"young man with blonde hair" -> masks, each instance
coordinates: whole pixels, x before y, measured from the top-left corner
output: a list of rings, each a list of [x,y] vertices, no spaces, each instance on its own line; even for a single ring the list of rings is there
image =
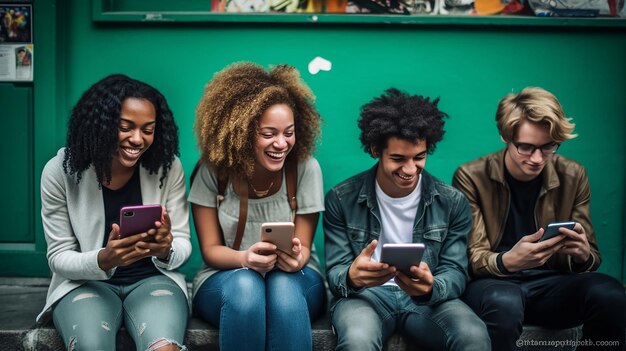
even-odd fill
[[[453,184],[465,194],[472,208],[473,226],[468,238],[468,253],[473,280],[468,285],[463,298],[485,322],[489,331],[493,350],[513,350],[522,330],[522,322],[551,328],[566,328],[583,324],[583,339],[592,341],[618,341],[620,350],[623,345],[626,325],[626,297],[623,286],[610,276],[594,272],[601,262],[590,216],[590,189],[585,169],[579,164],[555,153],[562,143],[577,136],[573,134],[574,124],[570,123],[556,97],[543,88],[525,88],[518,94],[509,94],[500,101],[496,114],[496,123],[506,148],[460,166],[454,175]],[[554,221],[571,221],[576,223],[572,229],[561,228],[555,237],[541,241],[546,225]]]

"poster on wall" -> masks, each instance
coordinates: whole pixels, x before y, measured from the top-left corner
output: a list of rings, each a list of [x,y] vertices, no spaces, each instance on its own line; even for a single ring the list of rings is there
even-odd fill
[[[18,3],[0,3],[0,81],[33,81],[34,51],[33,41],[32,4]]]

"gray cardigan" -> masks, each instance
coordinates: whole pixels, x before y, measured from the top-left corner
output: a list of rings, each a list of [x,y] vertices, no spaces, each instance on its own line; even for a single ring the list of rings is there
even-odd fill
[[[99,268],[97,261],[98,252],[103,249],[105,219],[102,196],[93,167],[83,172],[80,183],[76,184],[75,177],[67,175],[63,170],[64,147],[46,165],[42,173],[41,182],[42,221],[47,245],[47,258],[52,274],[52,278],[44,308],[37,318],[37,322],[42,323],[48,320],[52,305],[71,291],[89,280],[107,280],[114,274],[115,268],[105,272]],[[162,187],[159,188],[161,172],[150,175],[148,171],[140,167],[140,181],[143,204],[161,204],[168,210],[172,224],[172,232],[174,239],[172,245],[174,252],[168,263],[164,263],[153,257],[152,261],[161,272],[175,281],[187,296],[187,289],[184,275],[174,270],[187,261],[191,253],[188,207],[186,202],[184,173],[180,161],[176,157]]]

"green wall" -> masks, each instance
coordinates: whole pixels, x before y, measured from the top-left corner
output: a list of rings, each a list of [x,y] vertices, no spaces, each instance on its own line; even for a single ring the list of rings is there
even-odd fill
[[[626,175],[625,163],[626,103],[626,29],[617,27],[595,28],[566,26],[450,25],[259,23],[156,23],[92,22],[90,1],[38,1],[36,5],[52,10],[50,28],[36,28],[37,59],[34,104],[34,136],[40,143],[33,146],[34,171],[32,207],[39,266],[23,268],[23,274],[36,275],[46,271],[40,260],[45,246],[39,217],[38,180],[42,165],[63,145],[66,120],[71,108],[86,88],[107,74],[119,72],[152,84],[166,96],[180,128],[182,163],[189,173],[198,156],[192,129],[195,108],[204,86],[213,74],[231,62],[249,60],[265,65],[284,63],[296,66],[317,96],[317,105],[325,121],[321,142],[316,155],[322,167],[326,189],[373,164],[373,160],[360,149],[356,121],[361,105],[391,86],[433,97],[441,97],[440,108],[450,114],[444,139],[428,159],[427,170],[448,183],[459,164],[502,147],[494,122],[495,105],[503,95],[527,86],[540,86],[554,92],[577,127],[579,137],[564,144],[558,152],[581,162],[587,167],[592,189],[592,216],[604,262],[599,270],[624,281],[624,206]],[[332,71],[312,75],[307,72],[307,63],[318,55],[332,61]],[[191,278],[201,261],[197,250],[184,270]],[[316,243],[322,245],[323,234],[318,228]],[[38,45],[45,38],[51,42]],[[195,235],[191,241],[197,249]]]

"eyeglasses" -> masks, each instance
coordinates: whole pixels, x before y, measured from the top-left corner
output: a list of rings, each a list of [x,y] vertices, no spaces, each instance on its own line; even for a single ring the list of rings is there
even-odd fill
[[[524,143],[519,143],[513,142],[513,144],[517,150],[520,155],[529,156],[533,155],[538,148],[545,157],[556,152],[560,145],[559,143],[553,142],[548,143],[538,146],[532,144]]]

